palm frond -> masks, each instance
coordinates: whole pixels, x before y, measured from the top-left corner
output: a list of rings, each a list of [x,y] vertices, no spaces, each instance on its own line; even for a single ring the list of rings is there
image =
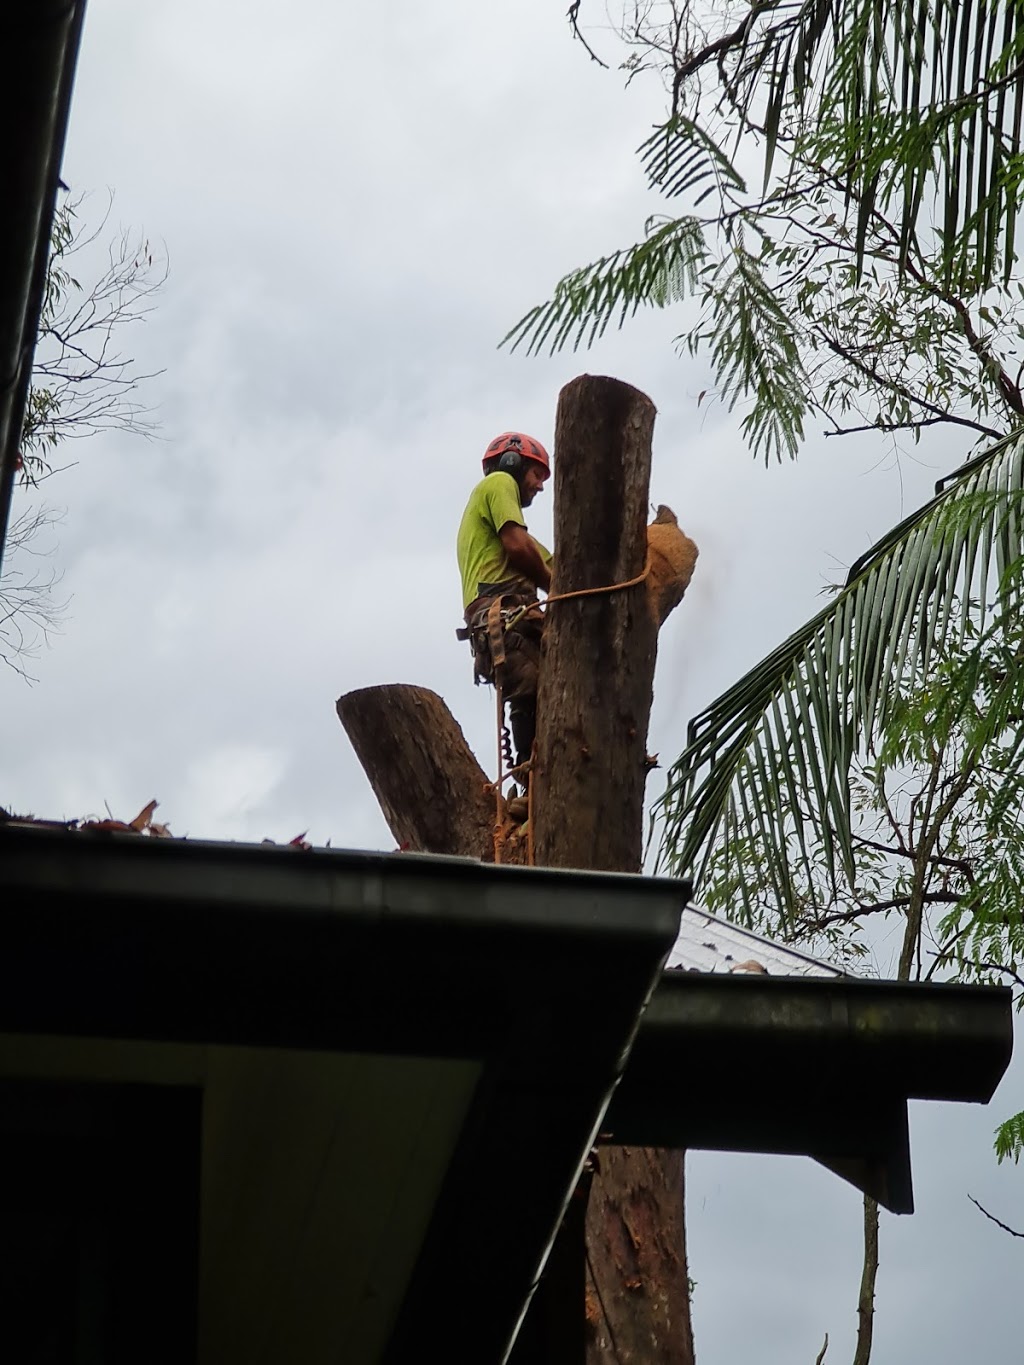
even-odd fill
[[[730,411],[741,397],[753,400],[751,408],[741,427],[755,454],[763,454],[766,463],[785,454],[795,458],[804,434],[803,424],[808,408],[809,383],[805,374],[793,318],[781,303],[758,258],[747,251],[739,234],[733,233],[732,252],[710,273],[705,285],[704,301],[709,313],[708,323],[690,333],[686,343],[692,354],[709,337],[716,384]]]
[[[667,197],[676,197],[708,178],[742,191],[746,188],[744,180],[728,156],[699,124],[678,113],[654,132],[638,151],[650,184]]]
[[[512,351],[525,344],[527,354],[555,353],[570,344],[573,350],[594,344],[616,317],[618,326],[644,306],[663,308],[695,292],[706,254],[703,232],[697,220],[689,217],[657,222],[651,219],[645,239],[635,246],[615,252],[565,276],[556,287],[550,300],[529,311],[502,340],[501,345],[509,343]]]
[[[898,700],[919,686],[936,659],[964,645],[984,627],[986,603],[998,602],[1006,576],[1024,553],[1020,490],[1024,476],[1024,436],[1006,437],[937,486],[936,497],[892,530],[852,567],[846,585],[830,605],[789,638],[689,724],[687,748],[670,770],[667,788],[653,815],[661,830],[659,867],[700,879],[713,852],[755,834],[764,850],[770,891],[783,913],[798,900],[794,869],[807,861],[809,847],[821,848],[835,878],[853,879],[855,818],[850,795],[850,766],[886,729]]]
[[[745,19],[698,54],[679,60],[671,121],[661,133],[679,147],[668,155],[692,177],[708,178],[727,161],[720,132],[733,121],[761,136],[766,193],[779,147],[806,164],[827,164],[845,180],[862,222],[878,207],[897,223],[905,252],[923,214],[937,222],[944,244],[946,280],[961,284],[976,273],[982,286],[992,283],[1001,262],[1007,272],[1014,257],[1015,193],[1024,148],[1021,117],[1024,100],[1024,4],[1013,0],[809,0],[795,8],[753,0]],[[711,82],[718,81],[719,99],[712,97]],[[678,115],[684,102],[693,118]]]

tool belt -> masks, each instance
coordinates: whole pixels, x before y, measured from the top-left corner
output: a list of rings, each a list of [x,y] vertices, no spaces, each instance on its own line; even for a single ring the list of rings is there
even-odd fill
[[[465,627],[456,629],[457,638],[470,642],[473,656],[474,684],[500,682],[507,701],[535,695],[539,665],[540,643],[544,620],[535,591],[514,583],[508,584],[479,584],[480,593],[465,610]]]

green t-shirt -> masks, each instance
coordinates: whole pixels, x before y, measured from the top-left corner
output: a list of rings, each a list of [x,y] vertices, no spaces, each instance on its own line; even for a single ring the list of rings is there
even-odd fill
[[[510,522],[525,527],[517,483],[510,473],[498,471],[484,477],[474,488],[469,498],[460,526],[457,539],[457,556],[461,576],[464,608],[479,595],[479,584],[521,580],[521,576],[511,566],[499,536],[500,529]],[[551,553],[534,539],[534,543],[547,565],[551,563]]]

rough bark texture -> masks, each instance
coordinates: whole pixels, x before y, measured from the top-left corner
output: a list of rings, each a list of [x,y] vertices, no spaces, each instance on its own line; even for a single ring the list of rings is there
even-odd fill
[[[468,745],[462,731],[442,698],[429,689],[401,684],[368,687],[343,695],[336,703],[337,712],[374,791],[383,814],[400,850],[473,857],[485,862],[494,861],[495,794],[489,780]],[[524,865],[529,855],[524,827],[505,822],[502,832],[501,862]]]
[[[864,1257],[858,1305],[858,1326],[854,1365],[869,1365],[873,1336],[874,1303],[875,1285],[878,1267],[878,1243],[879,1215],[878,1204],[870,1196],[864,1195]]]
[[[657,625],[644,584],[633,588],[551,604],[545,635],[538,709],[538,734],[534,777],[536,863],[548,866],[638,872],[641,864],[646,745],[656,655]],[[660,1150],[601,1148],[587,1218],[589,1365],[692,1365],[693,1351],[683,1224],[683,1153]],[[556,422],[555,507],[556,593],[622,582],[642,572],[647,552],[646,521],[655,408],[638,390],[613,379],[582,376],[562,389]]]
[[[410,851],[469,856],[491,861],[496,799],[488,791],[488,779],[443,700],[429,689],[399,684],[359,689],[339,698],[336,710],[370,782],[384,816],[399,847]]]
[[[599,1175],[591,1189],[586,1226],[588,1359],[620,1365],[646,1365],[666,1361],[693,1361],[683,1207],[684,1153],[623,1147],[604,1147],[599,1150]]]
[[[538,703],[538,730],[534,777],[536,862],[544,866],[636,872],[640,871],[647,732],[652,697],[657,631],[643,584],[628,589],[555,603],[548,609]],[[634,578],[644,569],[654,404],[637,389],[613,379],[581,375],[561,391],[556,424],[554,489],[556,565],[553,594],[614,584]]]

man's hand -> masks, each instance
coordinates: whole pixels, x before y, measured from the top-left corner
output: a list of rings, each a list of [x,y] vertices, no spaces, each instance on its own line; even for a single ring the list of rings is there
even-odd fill
[[[500,539],[511,566],[545,592],[550,591],[551,575],[535,544],[524,527],[513,522],[507,522],[499,532]]]

